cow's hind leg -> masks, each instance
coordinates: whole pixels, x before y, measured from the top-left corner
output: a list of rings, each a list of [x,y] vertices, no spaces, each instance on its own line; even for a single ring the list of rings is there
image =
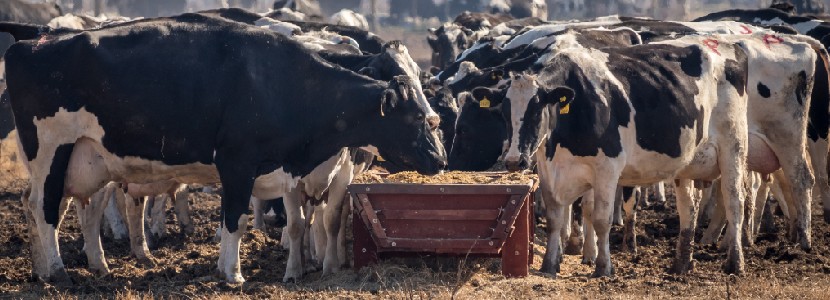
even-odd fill
[[[226,282],[235,284],[246,282],[241,272],[239,252],[241,237],[247,229],[249,202],[253,190],[256,171],[255,167],[231,160],[221,154],[217,159],[216,163],[224,191],[221,203],[222,226],[218,267],[221,276],[225,278]]]
[[[677,240],[677,249],[675,258],[672,267],[670,271],[676,274],[684,274],[693,269],[692,256],[695,229],[697,218],[697,209],[699,205],[698,191],[694,189],[693,180],[683,179],[675,181],[675,189],[677,201],[677,210],[679,215],[680,225],[680,234]]]
[[[638,196],[640,188],[628,187],[623,187],[622,194],[622,198],[624,202],[623,209],[625,213],[625,216],[623,232],[623,237],[622,250],[635,253],[637,252],[636,229],[636,211],[640,197]]]
[[[288,260],[286,268],[286,272],[283,279],[284,283],[290,280],[299,280],[302,276],[304,271],[303,266],[303,251],[302,247],[305,228],[305,218],[302,211],[303,198],[302,191],[298,188],[293,188],[283,197],[287,219],[287,225],[282,231],[283,236],[287,236],[287,243],[289,250]]]
[[[74,144],[63,144],[58,146],[52,151],[42,148],[37,159],[30,162],[31,175],[30,179],[31,191],[28,201],[28,207],[37,230],[33,233],[37,235],[42,250],[38,256],[42,257],[42,267],[35,267],[35,271],[43,278],[53,282],[64,284],[70,283],[70,279],[66,271],[60,255],[58,240],[58,230],[63,213],[64,185],[67,171]],[[44,153],[54,154],[49,157]]]
[[[594,199],[595,195],[593,188],[583,195],[582,200],[583,207],[582,212],[583,212],[582,216],[584,240],[582,252],[583,257],[582,260],[582,264],[591,265],[595,263],[597,256],[597,235],[594,228],[593,219],[595,207],[595,203]],[[570,214],[567,210],[564,214]]]
[[[570,205],[571,209],[570,218],[571,220],[570,225],[571,229],[571,233],[567,239],[565,239],[567,242],[565,246],[564,253],[570,255],[577,255],[583,250],[584,238],[584,231],[583,226],[584,222],[583,218],[582,199],[581,196],[577,201]]]
[[[155,266],[154,260],[150,252],[146,239],[144,222],[146,201],[145,197],[133,197],[122,190],[116,193],[117,200],[124,202],[127,218],[127,222],[129,230],[131,252],[136,258],[138,264],[149,267]]]
[[[173,192],[174,210],[176,214],[177,220],[180,226],[180,232],[188,236],[192,235],[195,231],[194,225],[190,215],[190,209],[188,200],[189,194],[188,190],[186,185],[182,184]]]

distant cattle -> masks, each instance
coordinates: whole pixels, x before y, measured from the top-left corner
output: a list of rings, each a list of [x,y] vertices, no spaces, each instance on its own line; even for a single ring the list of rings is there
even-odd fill
[[[364,16],[353,11],[348,9],[344,9],[336,13],[331,16],[330,21],[332,24],[348,26],[359,28],[363,30],[369,30],[368,22]]]
[[[37,275],[59,281],[68,281],[58,250],[56,237],[62,196],[87,197],[110,180],[145,183],[167,180],[198,183],[222,182],[224,193],[222,200],[223,228],[218,267],[228,282],[242,282],[238,251],[250,196],[267,199],[283,194],[314,168],[346,146],[373,146],[386,158],[424,173],[436,173],[445,163],[444,152],[431,130],[438,126],[438,118],[423,99],[416,99],[409,81],[401,76],[386,84],[329,64],[285,36],[251,26],[219,20],[191,13],[176,17],[138,21],[72,35],[17,42],[7,53],[8,89],[24,155],[31,171],[32,193],[26,201],[36,223],[30,230],[38,237],[44,253],[34,263]],[[124,76],[124,69],[153,76]],[[160,57],[169,58],[169,63],[145,63]],[[100,72],[72,75],[90,67]],[[200,111],[193,111],[193,101],[200,103]],[[63,74],[63,80],[53,80],[53,74]],[[158,39],[161,34],[174,39]],[[306,85],[312,78],[318,84]],[[236,78],[232,83],[223,79]]]
[[[273,5],[273,10],[278,10],[282,8],[288,8],[295,12],[299,12],[305,15],[307,21],[312,21],[321,22],[325,21],[325,17],[321,10],[320,3],[316,0],[276,0]]]

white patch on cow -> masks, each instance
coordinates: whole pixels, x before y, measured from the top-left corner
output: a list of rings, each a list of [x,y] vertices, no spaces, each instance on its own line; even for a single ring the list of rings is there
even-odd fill
[[[85,30],[84,25],[85,23],[83,19],[79,17],[72,14],[67,14],[62,16],[55,18],[49,21],[50,22],[46,25],[52,28],[63,28],[81,30]]]
[[[284,22],[266,17],[264,17],[254,22],[255,26],[273,31],[289,37],[298,34],[302,34],[302,31],[300,27],[292,23]]]
[[[237,222],[239,227],[234,233],[230,233],[225,226],[222,227],[221,232],[220,253],[218,263],[218,269],[228,283],[244,283],[245,281],[241,273],[239,254],[240,241],[243,234],[247,229],[248,215],[246,214],[241,214]]]
[[[410,81],[410,85],[414,90],[411,94],[416,96],[415,99],[419,105],[424,111],[426,120],[434,119],[438,120],[439,118],[437,114],[433,110],[429,104],[426,97],[423,92],[421,84],[419,80],[420,76],[420,69],[411,57],[406,46],[400,44],[396,47],[391,47],[386,50],[388,54],[392,57],[399,66],[401,66],[408,77]]]
[[[339,11],[331,16],[330,21],[333,24],[341,25],[350,26],[356,27],[368,31],[369,27],[366,18],[362,15],[355,12],[351,10],[343,8]]]
[[[611,25],[619,23],[621,22],[618,20],[609,20],[605,21],[581,22],[574,23],[556,24],[537,26],[518,36],[513,39],[502,47],[505,49],[512,49],[517,48],[523,45],[527,45],[540,38],[542,38],[556,32],[571,28],[597,27],[607,25]]]
[[[508,149],[504,157],[504,161],[509,162],[515,162],[519,161],[521,153],[518,148],[519,144],[519,130],[522,126],[527,108],[531,100],[537,93],[539,87],[536,83],[535,76],[527,74],[523,74],[512,80],[511,85],[506,94],[506,99],[510,99],[511,113],[510,120],[513,130]],[[546,138],[540,137],[543,142]]]
[[[255,179],[252,195],[260,199],[275,199],[281,197],[292,188],[296,187],[300,177],[294,176],[287,172],[282,167],[269,173],[260,176]]]
[[[279,20],[280,19],[284,21],[305,21],[306,17],[305,13],[295,11],[289,8],[284,7],[276,10],[274,11],[278,11],[280,14]]]
[[[465,61],[460,64],[458,70],[455,75],[454,75],[448,79],[448,84],[453,84],[465,78],[466,76],[479,70],[473,62]]]

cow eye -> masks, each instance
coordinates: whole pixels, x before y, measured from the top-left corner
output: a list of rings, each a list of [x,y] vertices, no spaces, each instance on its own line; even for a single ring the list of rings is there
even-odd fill
[[[422,114],[418,114],[416,117],[416,121],[419,122],[423,122],[424,120],[424,115]]]

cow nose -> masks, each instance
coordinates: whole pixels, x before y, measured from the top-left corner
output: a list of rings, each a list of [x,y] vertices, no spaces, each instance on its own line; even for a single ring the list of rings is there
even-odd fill
[[[515,172],[521,170],[520,163],[519,161],[505,161],[505,166],[509,172]]]
[[[432,116],[428,117],[427,121],[429,125],[431,130],[436,130],[440,124],[440,118],[436,115],[434,116]]]

